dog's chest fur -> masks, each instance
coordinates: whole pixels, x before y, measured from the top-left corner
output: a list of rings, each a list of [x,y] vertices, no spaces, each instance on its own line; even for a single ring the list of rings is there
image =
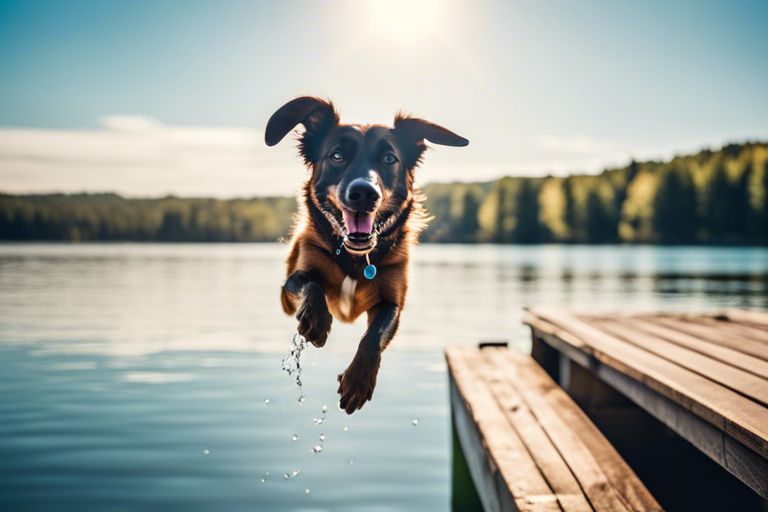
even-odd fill
[[[357,286],[357,280],[353,279],[349,276],[345,276],[341,284],[339,299],[339,310],[342,316],[346,317],[350,317],[353,310],[353,305],[354,297]]]

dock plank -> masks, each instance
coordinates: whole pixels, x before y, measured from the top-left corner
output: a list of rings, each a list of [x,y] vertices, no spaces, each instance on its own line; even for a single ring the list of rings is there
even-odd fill
[[[633,328],[621,317],[611,318],[587,316],[579,317],[624,341],[635,345],[724,386],[764,405],[768,405],[768,381],[755,375],[693,350],[670,342],[665,339],[654,336]]]
[[[521,440],[515,435],[509,435],[510,424],[497,405],[496,401],[487,385],[477,377],[466,357],[466,350],[447,348],[446,355],[451,379],[452,401],[461,405],[452,409],[462,446],[475,446],[474,450],[464,450],[473,477],[482,473],[483,478],[475,478],[475,484],[486,511],[507,510],[536,511],[561,510],[556,496],[546,481]]]
[[[768,312],[749,310],[728,310],[721,314],[732,321],[743,322],[760,329],[768,331]]]
[[[496,367],[507,368],[506,380],[508,385],[517,389],[560,453],[596,511],[625,510],[659,510],[660,507],[627,465],[576,405],[531,358],[510,350],[495,350],[487,354]]]
[[[621,457],[581,410],[530,356],[510,350],[505,346],[484,346],[480,349],[456,348],[446,349],[450,377],[452,412],[458,436],[477,489],[486,510],[560,510],[572,512],[659,511],[661,507]]]
[[[657,323],[651,318],[639,316],[621,316],[622,322],[634,329],[639,330],[708,356],[768,380],[768,362],[737,350],[717,344],[705,342],[684,332],[678,331]]]
[[[501,351],[509,352],[508,348],[486,348],[466,355],[479,369],[480,376],[485,380],[511,425],[523,441],[537,466],[557,497],[559,503],[564,511],[593,511],[578,482],[543,428],[515,387],[509,385],[507,378],[510,371],[514,371],[509,364],[496,364],[492,355]]]
[[[694,336],[704,341],[727,347],[748,354],[768,362],[768,344],[749,339],[746,339],[724,335],[718,332],[714,332],[706,326],[691,323],[670,317],[659,317],[654,320],[661,324],[684,333]]]
[[[526,318],[527,323],[535,327],[537,317],[560,328],[581,341],[579,350],[667,397],[738,440],[764,457],[768,456],[768,409],[755,402],[696,373],[638,347],[627,343],[579,319],[565,311],[549,308],[534,308]],[[547,330],[546,325],[539,323],[538,327]]]
[[[678,318],[685,322],[696,324],[711,329],[715,332],[719,332],[730,338],[741,339],[745,338],[759,343],[768,344],[768,333],[765,331],[742,322],[734,322],[726,318],[703,315],[683,315]]]

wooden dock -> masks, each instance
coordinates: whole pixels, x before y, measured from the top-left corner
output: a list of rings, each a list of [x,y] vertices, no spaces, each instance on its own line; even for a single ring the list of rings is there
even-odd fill
[[[532,329],[532,357],[504,347],[447,349],[454,433],[483,508],[487,510],[658,510],[662,508],[645,486],[653,484],[653,475],[662,474],[665,486],[651,487],[672,508],[763,510],[768,500],[768,313],[733,311],[709,315],[652,314],[624,315],[579,314],[547,307],[527,310],[524,320]],[[687,451],[670,452],[666,444],[653,442],[672,439]],[[643,477],[642,481],[625,460],[630,460]],[[648,461],[635,466],[637,452]],[[688,485],[674,485],[688,477]]]
[[[583,369],[629,399],[716,462],[763,498],[768,500],[768,314],[736,311],[713,315],[646,314],[642,315],[588,315],[547,308],[535,308],[528,311],[524,320],[532,329],[534,358],[571,394],[578,397],[588,391],[574,374]]]
[[[519,510],[524,511],[636,511],[661,510],[659,505],[632,471],[589,419],[531,357],[504,347],[486,347],[481,350],[454,348],[445,350],[449,368],[453,426],[483,508],[487,511]]]

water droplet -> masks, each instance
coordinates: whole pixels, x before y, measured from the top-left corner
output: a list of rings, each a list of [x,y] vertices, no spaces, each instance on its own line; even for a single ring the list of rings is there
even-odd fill
[[[266,398],[263,400],[264,404],[268,406],[270,403],[270,399]]]
[[[260,482],[263,484],[266,484],[267,481],[266,478],[261,478]]]
[[[288,473],[284,473],[283,477],[285,478],[283,479],[288,479],[290,478],[290,474]]]
[[[281,364],[282,370],[286,372],[290,377],[293,377],[298,388],[299,394],[297,399],[300,404],[304,403],[304,396],[301,377],[302,373],[301,362],[301,355],[307,345],[306,339],[298,333],[291,338],[291,347],[288,355],[283,358]]]
[[[210,450],[208,449],[204,449],[203,452],[204,455],[208,455],[210,454]]]
[[[349,430],[348,426],[344,426],[343,429],[344,432],[347,432]]]
[[[323,423],[324,422],[324,418],[322,417],[318,418],[313,418],[315,425],[319,425]]]
[[[310,494],[310,489],[308,488],[305,489],[305,494]]]
[[[322,453],[323,449],[321,445],[317,445],[313,447],[312,451],[316,454]]]
[[[327,405],[323,405],[322,408],[322,413],[326,413],[327,409],[328,409]]]
[[[320,435],[320,441],[325,441],[326,437],[326,435],[322,433]]]
[[[297,477],[300,473],[301,472],[297,469],[292,472],[292,477]]]
[[[305,396],[301,395],[297,400],[300,404],[302,404],[304,403],[306,399]]]
[[[293,434],[291,438],[292,442],[296,442],[299,438],[297,434]]]
[[[352,459],[350,459],[348,464],[350,465],[348,466],[352,466],[354,462]]]
[[[417,419],[413,419],[412,421],[412,425],[415,426],[417,426],[419,422],[419,420]]]

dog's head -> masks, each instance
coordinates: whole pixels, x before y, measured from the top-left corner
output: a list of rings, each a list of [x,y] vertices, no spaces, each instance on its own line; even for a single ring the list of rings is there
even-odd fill
[[[299,97],[287,103],[272,115],[266,128],[265,139],[268,146],[276,145],[299,123],[306,128],[300,139],[299,151],[312,173],[307,191],[309,198],[330,224],[334,232],[343,239],[348,251],[362,255],[374,249],[379,237],[396,225],[400,216],[409,206],[413,198],[414,170],[418,165],[426,148],[425,139],[434,144],[453,146],[466,146],[468,140],[434,123],[400,114],[396,116],[394,126],[341,124],[332,103],[313,97]]]

